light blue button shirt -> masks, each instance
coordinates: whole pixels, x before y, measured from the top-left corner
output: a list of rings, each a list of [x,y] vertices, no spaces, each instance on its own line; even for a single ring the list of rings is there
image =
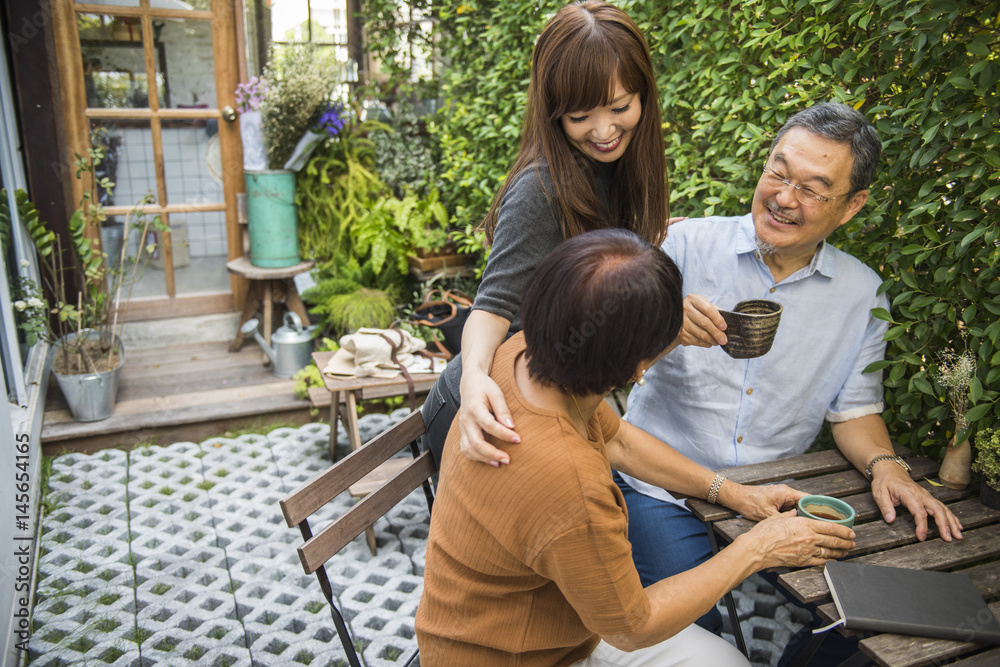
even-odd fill
[[[871,316],[872,308],[888,308],[888,298],[876,294],[882,279],[859,260],[824,242],[809,265],[776,284],[768,267],[758,258],[752,216],[739,217],[715,217],[686,220],[672,225],[662,249],[676,262],[684,277],[683,294],[699,293],[720,309],[730,309],[745,299],[771,299],[784,305],[781,321],[771,350],[760,358],[741,360],[731,358],[720,348],[678,347],[645,373],[645,385],[631,390],[625,420],[666,442],[696,462],[711,469],[756,463],[801,454],[812,444],[825,419],[838,422],[882,412],[881,372],[863,374],[865,366],[884,357],[886,323]],[[664,500],[674,500],[666,491],[623,475],[636,490]]]

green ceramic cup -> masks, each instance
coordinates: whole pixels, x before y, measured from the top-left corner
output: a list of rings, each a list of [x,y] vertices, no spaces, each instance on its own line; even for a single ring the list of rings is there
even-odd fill
[[[809,518],[837,523],[849,527],[853,527],[856,516],[855,510],[847,503],[837,498],[820,495],[808,495],[800,499],[797,504],[798,515]]]

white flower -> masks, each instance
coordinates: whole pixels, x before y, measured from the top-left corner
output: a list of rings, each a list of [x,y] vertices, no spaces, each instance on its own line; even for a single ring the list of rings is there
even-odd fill
[[[27,303],[29,307],[35,309],[42,308],[44,305],[43,301],[36,297],[32,297],[28,299]]]
[[[27,306],[27,304],[22,300],[17,300],[19,301],[15,301],[13,305],[14,305],[15,309],[19,311],[19,312],[23,312]]]
[[[30,264],[29,260],[25,259],[21,259],[20,265],[24,268],[29,268]]]

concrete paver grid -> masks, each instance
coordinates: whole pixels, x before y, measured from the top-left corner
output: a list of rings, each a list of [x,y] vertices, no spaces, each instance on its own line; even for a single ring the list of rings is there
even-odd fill
[[[128,453],[110,449],[91,456],[72,454],[54,459],[48,502],[57,508],[43,519],[34,630],[29,646],[32,665],[184,666],[189,665],[276,667],[306,665],[322,667],[347,663],[316,577],[304,574],[295,552],[299,531],[286,527],[277,501],[329,466],[327,425],[309,424],[297,429],[278,429],[270,433],[138,449]],[[361,535],[327,565],[332,588],[367,666],[393,665],[409,656],[416,646],[412,623],[421,591],[429,519],[422,491],[418,489],[375,525],[379,555],[372,557]],[[734,592],[754,665],[775,665],[786,641],[805,618],[760,578],[751,578]],[[364,442],[406,415],[405,408],[390,415],[368,415],[360,419]],[[344,493],[318,512],[319,519],[344,512],[356,501]]]

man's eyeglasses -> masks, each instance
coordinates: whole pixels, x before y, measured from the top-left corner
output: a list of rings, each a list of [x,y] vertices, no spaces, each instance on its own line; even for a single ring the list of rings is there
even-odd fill
[[[804,206],[809,207],[816,206],[850,194],[850,192],[828,197],[819,194],[809,186],[804,186],[800,184],[794,184],[781,174],[768,167],[766,163],[763,167],[763,176],[767,184],[777,189],[783,186],[791,186],[799,203]]]

